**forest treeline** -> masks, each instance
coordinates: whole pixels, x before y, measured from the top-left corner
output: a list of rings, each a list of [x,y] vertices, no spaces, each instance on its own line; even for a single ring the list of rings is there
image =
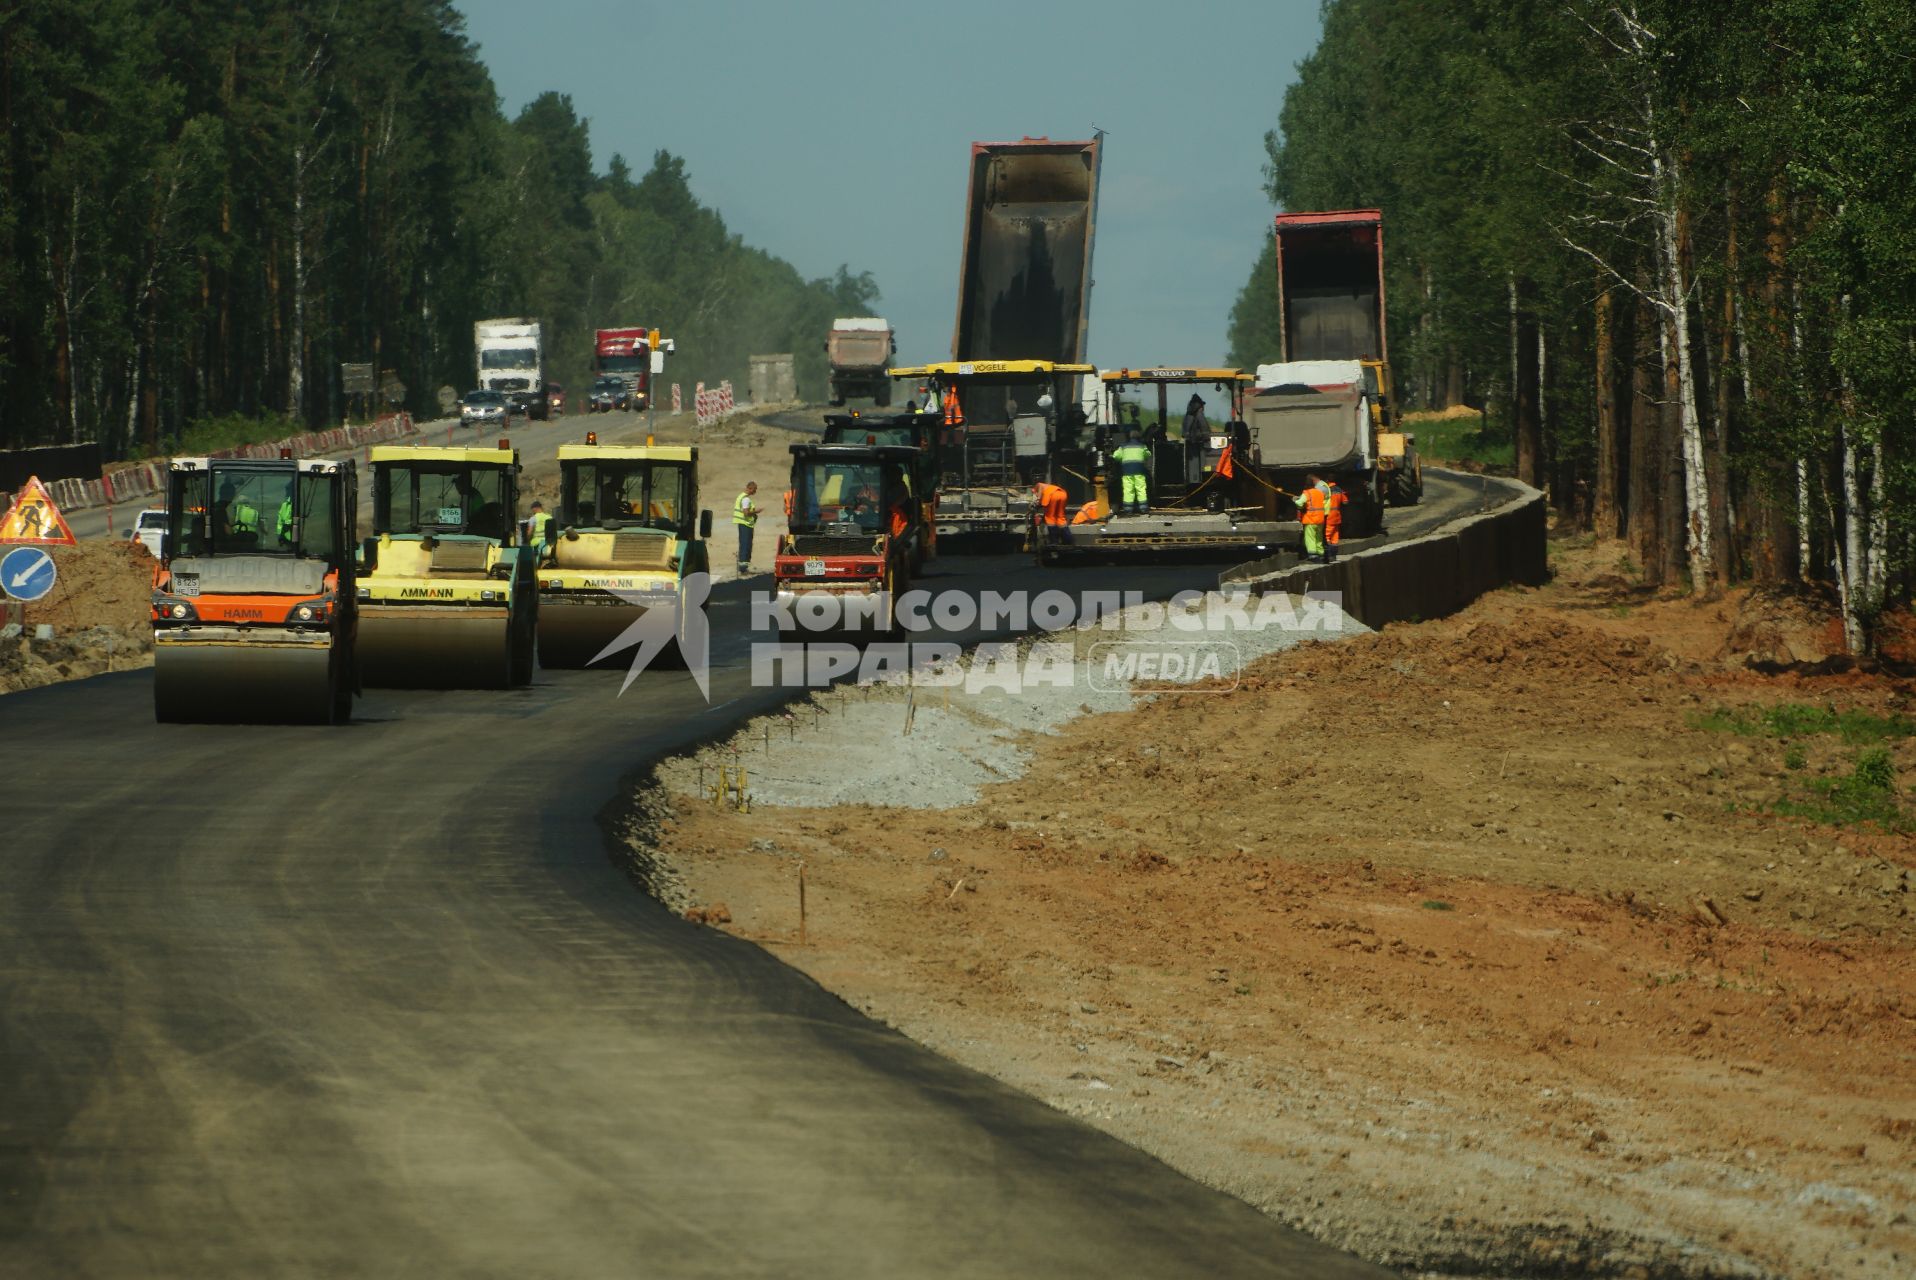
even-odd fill
[[[679,343],[669,378],[743,381],[751,352],[794,351],[801,386],[823,391],[823,337],[834,314],[866,314],[877,295],[871,276],[846,270],[809,282],[784,261],[746,244],[692,194],[683,160],[661,150],[641,175],[616,156],[596,173],[587,128],[563,93],[544,93],[509,121],[461,17],[447,0],[355,0],[350,4],[252,0],[19,0],[0,16],[0,447],[98,439],[110,456],[157,452],[196,420],[279,414],[312,425],[341,419],[340,362],[369,362],[398,374],[414,411],[436,411],[436,389],[473,385],[472,322],[522,314],[544,321],[551,377],[575,387],[587,376],[594,327],[656,325]]]
[[[1732,581],[1828,583],[1840,600],[1852,649],[1868,650],[1877,618],[1910,595],[1916,247],[1916,6],[1883,0],[1326,0],[1322,43],[1302,62],[1268,142],[1268,194],[1287,211],[1379,206],[1384,212],[1392,361],[1406,403],[1436,408],[1466,402],[1486,409],[1486,429],[1514,441],[1518,470],[1572,519],[1628,540],[1647,580],[1710,591]],[[1273,250],[1267,245],[1231,316],[1233,359],[1248,366],[1277,352]]]

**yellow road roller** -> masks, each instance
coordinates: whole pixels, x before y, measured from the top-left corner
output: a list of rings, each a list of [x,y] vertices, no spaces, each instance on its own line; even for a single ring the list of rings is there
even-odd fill
[[[517,518],[519,454],[503,439],[496,448],[376,446],[369,452],[373,473],[373,535],[365,543],[357,585],[360,625],[358,656],[364,683],[374,687],[503,688],[528,683],[533,671],[537,602],[534,550],[524,545]]]
[[[581,667],[595,662],[631,625],[657,608],[674,610],[674,635],[683,640],[688,613],[703,602],[688,601],[687,578],[709,572],[707,544],[711,531],[711,512],[697,510],[697,450],[691,446],[601,445],[589,434],[587,443],[560,446],[561,497],[559,518],[549,527],[550,543],[540,548],[538,629],[540,664],[549,667]],[[669,660],[683,659],[683,651],[663,655]]]
[[[155,645],[154,699],[156,719],[163,722],[346,722],[357,685],[355,666],[355,582],[356,478],[352,460],[297,460],[285,455],[278,460],[178,458],[169,461],[166,523],[150,602]]]

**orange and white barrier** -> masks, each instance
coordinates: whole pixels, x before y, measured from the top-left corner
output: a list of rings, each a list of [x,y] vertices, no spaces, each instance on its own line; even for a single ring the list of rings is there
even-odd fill
[[[205,456],[216,458],[278,458],[287,449],[295,458],[342,452],[415,434],[418,429],[409,413],[401,412],[382,416],[374,422],[300,434],[282,440],[213,451]],[[167,467],[161,462],[143,462],[106,471],[99,479],[72,478],[47,482],[47,488],[63,511],[136,500],[165,492]]]

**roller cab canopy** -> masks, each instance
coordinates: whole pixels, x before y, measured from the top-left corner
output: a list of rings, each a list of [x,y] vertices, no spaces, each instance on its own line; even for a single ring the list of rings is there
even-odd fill
[[[373,530],[380,538],[463,535],[505,545],[512,543],[517,521],[518,452],[508,447],[375,446],[368,454],[373,467]]]
[[[909,507],[914,497],[913,469],[923,454],[915,448],[887,445],[805,444],[792,444],[791,512],[790,529],[795,533],[819,531],[852,534],[878,534],[886,531],[891,510],[899,506]]]
[[[336,565],[349,558],[350,523],[347,518],[353,494],[351,461],[340,460],[180,458],[170,459],[166,530],[163,540],[163,558],[234,555],[312,558]]]
[[[667,533],[681,539],[693,539],[697,516],[697,448],[688,446],[569,444],[560,446],[561,488],[560,525],[571,531],[645,529]]]

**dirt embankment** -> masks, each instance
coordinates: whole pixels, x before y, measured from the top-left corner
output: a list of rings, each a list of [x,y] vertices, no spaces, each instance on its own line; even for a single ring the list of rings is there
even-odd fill
[[[25,606],[23,633],[0,635],[0,693],[13,692],[109,671],[151,664],[150,599],[154,561],[141,544],[111,540],[48,548],[54,558],[58,575],[55,588],[46,599]],[[33,638],[42,623],[54,629],[50,640]]]
[[[1844,794],[1863,744],[1818,722],[1878,728],[1898,789],[1916,774],[1916,747],[1900,719],[1914,690],[1892,677],[1762,675],[1749,664],[1820,658],[1823,618],[1807,603],[1736,596],[1711,605],[1652,597],[1611,571],[1614,547],[1562,555],[1552,588],[1496,593],[1458,617],[1271,656],[1232,693],[1181,693],[1025,738],[1029,769],[957,809],[716,807],[686,795],[665,801],[647,854],[669,868],[701,915],[765,944],[862,1008],[954,1058],[1010,1081],[1327,1240],[1424,1275],[1901,1276],[1916,1270],[1916,846],[1895,824],[1834,826],[1776,809]],[[1793,733],[1750,732],[1779,703],[1810,708]],[[801,946],[796,912],[802,863],[809,911]]]

